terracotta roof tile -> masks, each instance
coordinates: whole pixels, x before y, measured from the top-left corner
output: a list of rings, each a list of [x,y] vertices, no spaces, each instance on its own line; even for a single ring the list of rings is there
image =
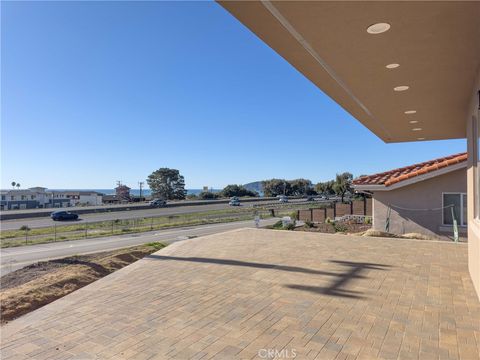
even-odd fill
[[[443,168],[463,162],[467,160],[467,153],[461,153],[424,162],[380,173],[361,177],[353,180],[353,185],[384,185],[387,187],[391,185],[414,177],[432,172]]]

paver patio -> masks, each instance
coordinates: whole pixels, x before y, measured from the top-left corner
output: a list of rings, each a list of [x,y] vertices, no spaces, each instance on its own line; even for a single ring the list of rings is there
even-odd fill
[[[174,244],[154,254],[7,325],[2,328],[2,359],[196,359],[211,359],[289,358],[344,359],[478,359],[480,351],[480,305],[467,271],[467,245],[441,242],[352,237],[348,236],[254,229],[245,229],[190,240]]]

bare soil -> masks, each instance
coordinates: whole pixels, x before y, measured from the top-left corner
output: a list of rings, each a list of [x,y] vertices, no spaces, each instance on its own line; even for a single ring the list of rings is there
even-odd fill
[[[1,323],[4,324],[45,305],[97,280],[152,253],[166,246],[159,243],[151,243],[143,245],[106,252],[87,255],[70,257],[34,264],[10,273],[0,278],[0,295]]]

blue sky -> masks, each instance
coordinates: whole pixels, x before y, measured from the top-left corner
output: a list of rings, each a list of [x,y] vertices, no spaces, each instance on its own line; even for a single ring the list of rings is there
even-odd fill
[[[52,188],[113,188],[117,179],[133,187],[160,166],[177,168],[185,176],[187,188],[211,187],[218,188],[231,183],[243,183],[270,178],[308,178],[315,182],[333,178],[336,172],[349,171],[356,175],[376,172],[466,150],[466,142],[462,140],[393,144],[385,144],[317,88],[215,2],[2,2],[1,133],[1,188],[9,187],[11,181],[21,182],[22,187],[41,186]]]

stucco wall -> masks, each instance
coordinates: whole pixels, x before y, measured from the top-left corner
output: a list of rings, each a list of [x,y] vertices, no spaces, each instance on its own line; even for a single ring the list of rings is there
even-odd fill
[[[470,274],[477,293],[480,299],[480,219],[475,216],[475,192],[480,191],[480,189],[476,188],[475,183],[479,184],[480,181],[475,181],[476,163],[476,150],[475,146],[476,140],[476,136],[473,132],[473,125],[476,119],[479,115],[479,105],[478,91],[480,91],[480,72],[479,70],[472,92],[472,97],[466,122],[468,145],[468,165],[467,172],[468,194],[468,262]],[[478,212],[480,213],[480,208]]]
[[[404,210],[407,209],[433,209],[442,207],[442,192],[450,192],[467,193],[467,182],[466,169],[464,168],[445,174],[441,175],[390,191],[378,191],[374,193],[373,214],[373,228],[384,232],[389,206],[391,206],[390,221],[390,232],[400,234],[415,232],[435,236],[452,236],[452,229],[443,225],[442,210],[426,211]],[[460,227],[460,236],[466,236],[466,227]],[[396,207],[406,208],[400,209]]]

